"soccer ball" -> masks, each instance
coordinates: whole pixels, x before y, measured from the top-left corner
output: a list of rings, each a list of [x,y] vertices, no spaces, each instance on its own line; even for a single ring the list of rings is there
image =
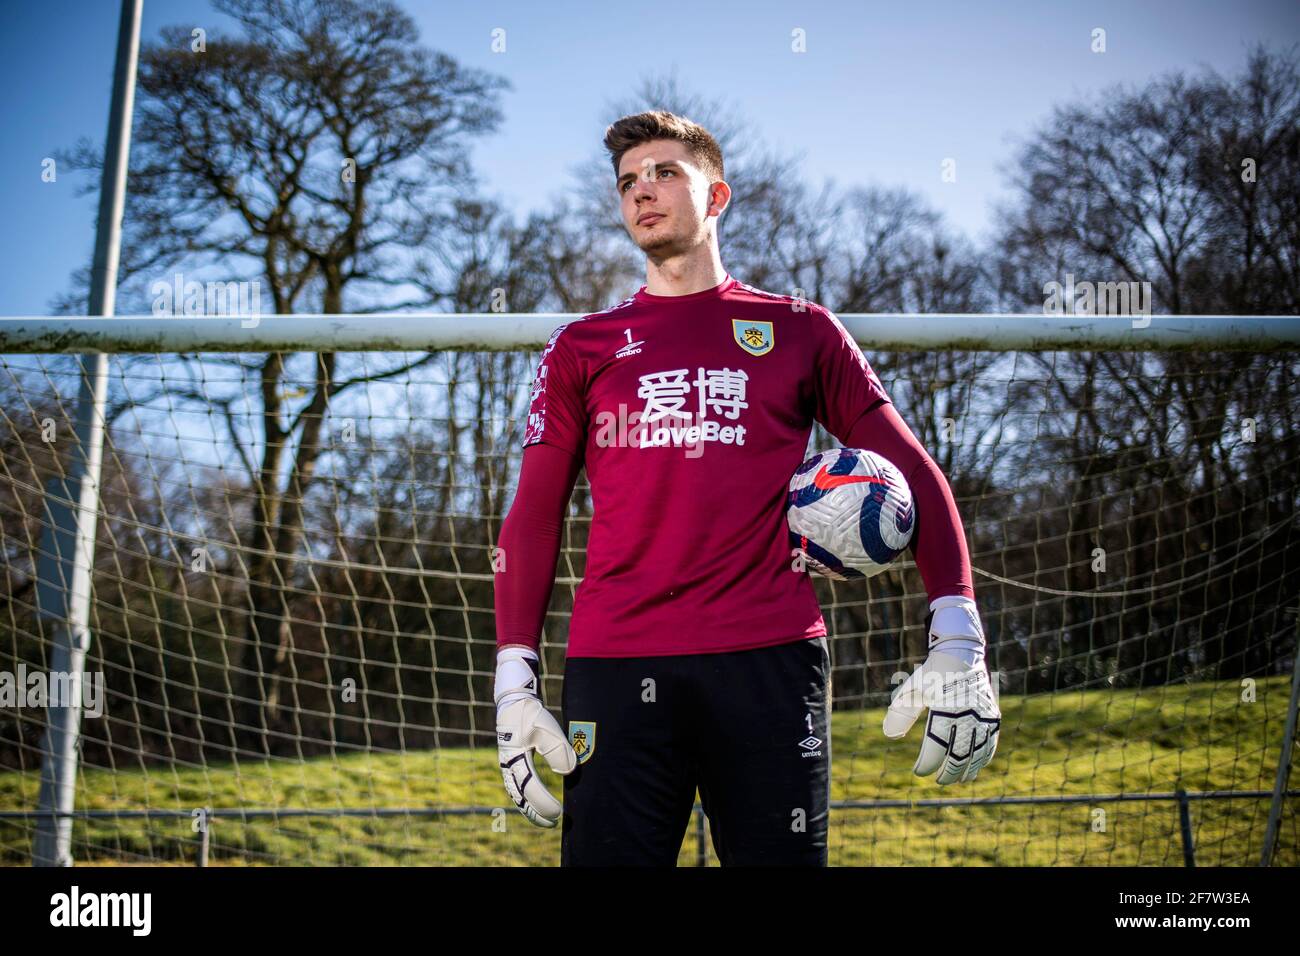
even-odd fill
[[[815,454],[797,469],[788,487],[787,514],[791,546],[799,552],[810,571],[839,581],[866,578],[881,573],[910,543],[915,523],[915,511],[911,491],[898,468],[881,456],[863,449],[837,448]]]

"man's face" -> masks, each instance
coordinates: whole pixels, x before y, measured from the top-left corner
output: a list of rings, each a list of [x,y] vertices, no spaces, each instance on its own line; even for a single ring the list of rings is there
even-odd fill
[[[687,147],[676,140],[652,140],[627,151],[620,160],[616,189],[619,193],[625,226],[633,240],[647,256],[660,261],[687,251],[704,242],[710,235],[709,218],[719,214],[726,205],[726,197],[711,207],[711,182],[696,163]]]

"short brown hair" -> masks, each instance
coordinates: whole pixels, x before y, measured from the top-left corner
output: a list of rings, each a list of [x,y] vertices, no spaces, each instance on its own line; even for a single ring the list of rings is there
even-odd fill
[[[622,117],[607,128],[603,143],[611,155],[615,178],[619,176],[619,166],[622,156],[629,150],[646,142],[657,139],[676,140],[688,147],[696,162],[713,183],[725,179],[722,151],[714,137],[703,127],[685,118],[669,112],[655,110]]]

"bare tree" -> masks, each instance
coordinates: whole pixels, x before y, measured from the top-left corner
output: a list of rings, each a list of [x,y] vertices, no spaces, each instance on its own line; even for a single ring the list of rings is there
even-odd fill
[[[444,243],[472,181],[466,154],[469,138],[490,132],[500,120],[495,94],[505,83],[421,46],[413,20],[388,0],[219,0],[216,6],[242,26],[242,37],[209,36],[204,49],[195,49],[189,28],[172,27],[141,50],[132,161],[124,223],[122,289],[138,294],[176,265],[217,270],[222,278],[258,278],[276,314],[312,308],[326,313],[456,302],[467,281],[456,271],[419,270],[411,261]],[[432,355],[373,373],[348,375],[333,351],[316,354],[300,404],[286,399],[289,355],[276,352],[238,366],[255,379],[260,437],[230,432],[256,491],[248,548],[249,624],[243,695],[252,704],[244,720],[264,732],[279,719],[281,682],[292,641],[285,593],[309,495],[324,446],[321,432],[332,401],[351,386],[408,373]],[[77,167],[96,168],[100,158],[84,143],[70,158]]]
[[[1241,314],[1294,314],[1300,310],[1300,179],[1300,65],[1293,47],[1289,55],[1277,55],[1260,46],[1252,52],[1242,76],[1236,82],[1212,74],[1206,81],[1209,92],[1209,121],[1199,132],[1197,173],[1211,214],[1210,240],[1200,253],[1192,282],[1198,310]]]
[[[1219,677],[1262,672],[1272,664],[1254,632],[1273,633],[1281,617],[1251,621],[1251,606],[1281,607],[1277,581],[1255,573],[1261,556],[1286,566],[1287,534],[1262,531],[1254,542],[1248,529],[1282,529],[1295,508],[1294,484],[1280,493],[1297,446],[1290,432],[1242,442],[1242,422],[1293,417],[1294,356],[1232,352],[1112,353],[1085,351],[1025,356],[1048,380],[1037,422],[1045,447],[1058,449],[1051,476],[1027,458],[1019,463],[1023,485],[1038,490],[1041,513],[1035,518],[1036,560],[1063,571],[1066,586],[1083,593],[1097,586],[1086,557],[1110,527],[1121,524],[1127,544],[1119,560],[1129,586],[1152,585],[1156,596],[1133,611],[1113,612],[1086,599],[1063,601],[1054,633],[1031,641],[1025,663],[1038,681],[1073,684],[1095,679],[1097,662],[1113,664],[1113,679],[1125,684],[1153,685],[1195,673]],[[1009,172],[1017,197],[1001,211],[996,250],[998,295],[1006,308],[1042,308],[1045,282],[1066,280],[1151,282],[1153,312],[1181,313],[1291,312],[1296,309],[1300,153],[1300,84],[1295,53],[1277,57],[1258,48],[1241,77],[1230,81],[1211,73],[1165,75],[1136,90],[1111,89],[1095,104],[1062,105],[1025,143]]]
[[[1096,106],[1076,103],[1055,107],[1049,121],[1031,135],[1008,174],[1018,193],[1014,207],[1003,207],[1000,224],[1004,290],[1024,306],[1042,305],[1044,282],[1064,279],[1061,269],[1093,281],[1151,282],[1155,308],[1176,313],[1187,310],[1189,271],[1196,256],[1210,238],[1211,211],[1200,174],[1196,144],[1211,115],[1211,94],[1205,81],[1174,73],[1135,91],[1111,89]]]

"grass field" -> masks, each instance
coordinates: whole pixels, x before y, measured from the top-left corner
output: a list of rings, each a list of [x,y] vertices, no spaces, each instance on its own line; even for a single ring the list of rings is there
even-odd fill
[[[836,712],[834,716],[832,800],[1031,796],[1273,789],[1290,680],[1259,680],[1254,701],[1244,702],[1237,683],[1184,685],[1135,691],[1086,691],[1001,700],[1004,720],[998,754],[975,784],[944,788],[911,774],[923,724],[920,720],[904,741],[889,741],[880,733],[882,710]],[[559,831],[535,829],[506,802],[493,748],[360,755],[306,761],[82,771],[77,808],[183,810],[199,807],[236,808],[505,807],[494,814],[433,817],[274,818],[246,822],[217,818],[211,829],[211,864],[428,865],[555,865],[559,856]],[[830,838],[831,865],[1183,865],[1177,805],[1173,800],[1132,802],[832,810]],[[190,819],[78,820],[74,825],[74,854],[78,863],[192,863],[196,847]],[[1256,865],[1270,805],[1266,799],[1193,800],[1191,820],[1199,865]],[[21,810],[35,807],[38,773],[0,772],[0,810]],[[0,820],[0,863],[29,863],[31,822]],[[1276,864],[1297,866],[1300,798],[1290,798],[1285,808]],[[693,823],[682,846],[681,865],[694,865],[697,843]],[[546,772],[549,786],[559,794],[561,778]]]

